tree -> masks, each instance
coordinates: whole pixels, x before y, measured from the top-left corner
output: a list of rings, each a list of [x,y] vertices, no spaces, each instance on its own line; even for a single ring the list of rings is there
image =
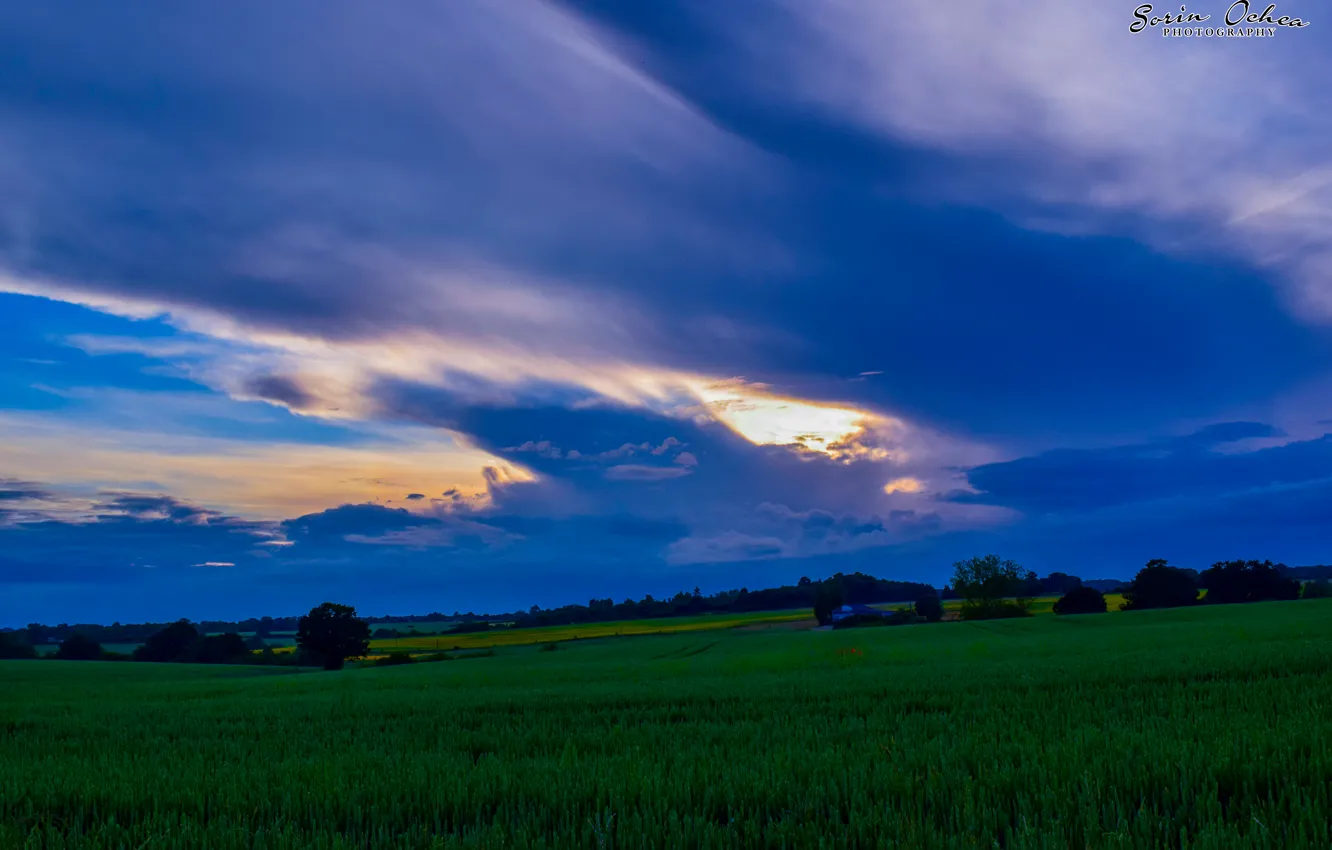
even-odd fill
[[[0,660],[34,659],[38,656],[35,648],[30,644],[18,633],[7,633],[0,633]]]
[[[80,633],[75,633],[66,638],[60,645],[54,657],[61,660],[90,661],[101,660],[103,656],[103,651],[100,643],[87,636]]]
[[[1024,585],[1035,576],[1013,560],[1002,560],[996,555],[991,554],[956,562],[951,587],[963,600],[961,615],[964,620],[1027,615],[1027,600],[1021,597]],[[1019,597],[1013,601],[1008,597]]]
[[[819,625],[829,625],[832,621],[832,612],[844,604],[844,595],[840,581],[829,579],[819,583],[815,594],[814,613]]]
[[[938,596],[931,594],[921,596],[914,604],[915,614],[929,622],[939,622],[942,618],[944,613],[942,604]]]
[[[1079,585],[1071,589],[1055,602],[1053,610],[1056,615],[1106,613],[1107,609],[1107,604],[1104,596],[1100,591],[1093,588]]]
[[[250,654],[245,641],[238,633],[229,632],[223,634],[206,636],[195,642],[188,650],[186,656],[189,660],[196,663],[215,664],[234,663],[246,660]]]
[[[1301,599],[1315,599],[1332,598],[1332,582],[1326,579],[1321,579],[1307,582],[1303,587],[1301,595]]]
[[[1274,565],[1271,561],[1235,560],[1226,562],[1218,562],[1200,574],[1199,583],[1208,591],[1204,601],[1210,604],[1222,604],[1277,600],[1292,600],[1300,597],[1300,582],[1282,575],[1283,566]]]
[[[1198,598],[1198,589],[1188,572],[1171,566],[1163,559],[1153,559],[1139,571],[1124,594],[1123,610],[1138,610],[1189,606],[1195,604]]]
[[[300,619],[296,639],[298,647],[319,659],[325,670],[337,670],[343,667],[346,659],[362,657],[368,652],[370,633],[368,624],[357,616],[354,607],[325,601]]]
[[[133,657],[136,661],[159,662],[172,662],[184,660],[189,650],[199,638],[198,630],[185,618],[165,627],[151,635],[145,643],[134,651]]]

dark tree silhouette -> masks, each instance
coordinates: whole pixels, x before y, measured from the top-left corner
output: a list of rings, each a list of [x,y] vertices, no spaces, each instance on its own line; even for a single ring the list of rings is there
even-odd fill
[[[150,636],[146,642],[134,651],[133,657],[136,661],[159,662],[171,662],[184,660],[190,649],[199,639],[199,632],[188,620],[182,619],[165,627]]]
[[[840,582],[833,579],[829,579],[819,583],[815,596],[814,613],[819,625],[829,625],[832,621],[832,612],[844,604],[844,593]]]
[[[914,604],[915,614],[929,622],[937,622],[941,620],[944,612],[942,604],[938,596],[931,594],[919,597]]]
[[[100,644],[91,638],[79,633],[75,633],[62,642],[55,654],[55,658],[63,660],[86,661],[102,660],[103,656],[103,650]]]
[[[1281,572],[1284,567],[1275,565],[1270,561],[1235,561],[1219,562],[1200,574],[1199,583],[1208,591],[1204,601],[1210,604],[1223,604],[1278,600],[1291,600],[1299,598],[1301,589],[1298,580],[1284,577]]]
[[[1124,594],[1123,610],[1137,610],[1188,606],[1197,603],[1198,589],[1188,571],[1169,566],[1165,559],[1154,559],[1139,571]]]
[[[981,619],[1028,615],[1027,602],[1022,596],[1035,578],[1035,574],[1011,560],[1001,560],[996,554],[955,562],[951,586],[963,600],[961,614],[964,619]],[[1019,597],[1009,601],[1008,597]]]
[[[297,644],[302,650],[319,659],[325,670],[337,670],[343,667],[346,659],[363,657],[368,650],[370,632],[368,624],[356,616],[355,607],[326,602],[313,609],[298,622]]]
[[[34,647],[16,633],[0,633],[0,660],[31,659],[37,658],[37,653]]]
[[[1058,615],[1102,613],[1107,612],[1107,604],[1104,596],[1100,591],[1093,588],[1080,585],[1071,589],[1055,602],[1053,608],[1054,613]]]

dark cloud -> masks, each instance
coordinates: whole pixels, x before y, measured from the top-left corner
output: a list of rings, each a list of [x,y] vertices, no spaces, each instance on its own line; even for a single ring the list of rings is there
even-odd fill
[[[953,499],[1009,507],[1024,511],[1051,513],[1086,511],[1114,505],[1184,496],[1233,493],[1332,478],[1332,435],[1255,450],[1226,450],[1225,444],[1247,439],[1271,437],[1279,433],[1269,426],[1251,423],[1229,423],[1210,427],[1192,435],[1142,444],[1098,449],[1060,450],[968,470],[968,478],[979,494],[957,494]]]
[[[53,494],[39,485],[33,483],[12,479],[0,478],[0,502],[33,500],[42,501],[54,498]]]
[[[315,542],[333,539],[340,540],[350,534],[370,536],[422,526],[439,525],[439,519],[409,512],[401,508],[391,508],[370,504],[350,505],[350,504],[284,521],[281,526],[288,539],[297,542]]]
[[[301,386],[297,379],[288,376],[274,375],[257,375],[247,378],[243,386],[244,392],[266,400],[278,402],[294,409],[309,408],[316,399]]]
[[[125,493],[107,493],[108,499],[94,503],[94,510],[104,512],[101,519],[110,520],[122,515],[135,520],[158,520],[172,522],[207,522],[225,519],[220,512],[200,507],[166,495]]]
[[[608,468],[603,475],[609,481],[663,481],[683,477],[689,475],[689,470],[681,467],[663,467],[634,464],[622,464]]]

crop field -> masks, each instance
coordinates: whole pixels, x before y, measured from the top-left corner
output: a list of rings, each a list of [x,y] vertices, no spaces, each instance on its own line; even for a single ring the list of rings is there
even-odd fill
[[[623,636],[675,634],[807,621],[811,627],[815,624],[808,608],[794,611],[788,611],[721,614],[539,627],[433,636],[375,640],[371,641],[371,651],[376,654],[392,651],[426,651],[460,649],[478,649]]]
[[[1029,610],[1033,615],[1052,614],[1054,603],[1058,600],[1059,596],[1043,596],[1031,599]],[[1107,605],[1108,612],[1119,612],[1120,606],[1124,601],[1124,595],[1117,593],[1108,593],[1104,595]],[[961,610],[963,601],[959,599],[943,600],[943,607],[946,612],[956,612]],[[910,603],[891,603],[882,605],[872,606],[886,610],[912,608]]]
[[[424,632],[437,632],[459,624],[458,620],[432,620],[418,622],[400,621],[375,623],[371,624],[372,630],[383,629],[394,629],[402,631],[413,630]]]
[[[531,646],[498,648],[493,656],[450,662],[313,674],[271,668],[25,661],[0,663],[0,847],[26,848],[851,847],[1332,847],[1332,601],[1302,601],[1095,616],[958,623],[841,631],[731,630],[564,643],[554,652]]]

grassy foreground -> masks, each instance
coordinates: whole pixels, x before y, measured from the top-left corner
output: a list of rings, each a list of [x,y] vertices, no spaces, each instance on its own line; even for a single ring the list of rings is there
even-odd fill
[[[1310,601],[1110,615],[838,631],[730,631],[565,643],[552,653],[533,647],[500,648],[493,657],[327,674],[176,665],[0,662],[0,847],[64,848],[789,847],[1329,847],[1332,843],[1332,602]]]

